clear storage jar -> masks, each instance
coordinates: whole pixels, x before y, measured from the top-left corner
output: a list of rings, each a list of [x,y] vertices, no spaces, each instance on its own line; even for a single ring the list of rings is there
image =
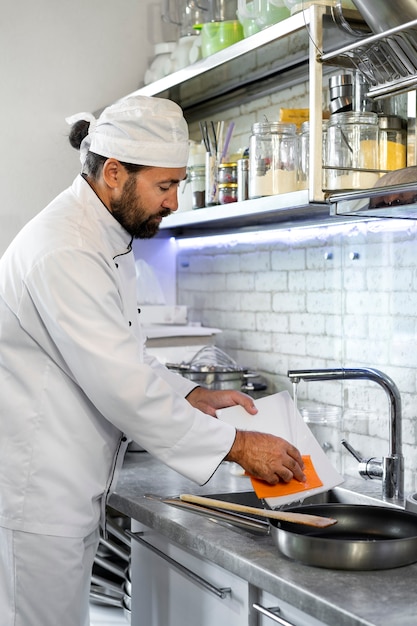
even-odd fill
[[[298,142],[295,124],[276,122],[261,122],[253,124],[249,145],[249,199],[289,192],[297,190],[297,146]]]
[[[336,113],[330,116],[328,124],[326,143],[325,164],[326,173],[325,178],[325,189],[330,190],[355,190],[372,188],[378,180],[380,175],[379,166],[378,143],[378,117],[376,113],[351,111]]]
[[[298,189],[303,190],[308,189],[310,176],[309,168],[310,142],[310,122],[308,121],[302,123],[299,136],[298,157]],[[326,146],[327,128],[327,120],[323,120],[322,125],[322,165],[324,162]]]
[[[191,186],[192,198],[192,208],[197,209],[205,207],[205,189],[206,185],[205,172],[205,165],[201,166],[195,166],[189,169],[189,173],[188,173]]]
[[[407,135],[405,120],[398,116],[394,115],[379,115],[379,166],[381,170],[391,171],[406,167]]]

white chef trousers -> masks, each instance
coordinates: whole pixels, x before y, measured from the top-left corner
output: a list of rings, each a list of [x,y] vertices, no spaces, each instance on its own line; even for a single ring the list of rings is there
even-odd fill
[[[91,572],[99,541],[99,533],[98,529],[84,538],[69,538],[16,531],[0,527],[0,626],[89,626],[89,597]]]

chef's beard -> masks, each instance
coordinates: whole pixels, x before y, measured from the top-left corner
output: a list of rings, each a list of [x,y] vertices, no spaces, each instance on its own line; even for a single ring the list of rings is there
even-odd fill
[[[161,210],[158,214],[151,216],[147,216],[145,210],[141,205],[141,201],[136,189],[136,179],[133,173],[128,178],[124,186],[120,200],[112,200],[110,203],[111,212],[113,216],[130,235],[134,238],[144,239],[153,237],[157,234],[160,224],[159,218],[167,217],[172,212],[168,209]]]

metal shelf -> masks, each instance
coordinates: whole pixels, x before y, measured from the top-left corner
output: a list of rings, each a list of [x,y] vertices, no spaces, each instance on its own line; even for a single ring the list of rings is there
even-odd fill
[[[215,110],[216,104],[222,101],[228,103],[257,95],[266,87],[272,90],[285,85],[285,76],[295,76],[297,81],[309,79],[310,139],[310,181],[309,190],[174,214],[162,222],[161,236],[175,235],[179,237],[204,233],[288,225],[298,225],[310,222],[324,222],[344,213],[335,209],[334,199],[328,203],[322,190],[322,171],[315,164],[322,162],[322,106],[323,66],[334,66],[359,70],[366,76],[372,86],[369,93],[370,97],[382,97],[410,90],[417,85],[417,20],[379,35],[367,36],[368,30],[358,12],[348,11],[348,19],[355,27],[350,31],[342,27],[331,9],[320,5],[313,5],[307,9],[206,58],[133,92],[142,95],[169,97],[181,105],[188,120],[202,119],[202,112]],[[344,194],[343,203],[350,202]]]
[[[415,183],[409,183],[393,185],[377,188],[367,189],[355,192],[335,194],[329,198],[331,215],[349,217],[408,219],[417,220],[417,182]]]
[[[257,78],[256,66],[260,55],[266,52],[269,46],[274,45],[294,34],[305,29],[310,23],[311,15],[308,10],[290,17],[232,45],[212,55],[141,88],[131,93],[152,96],[175,92],[176,96],[180,95],[180,102],[182,106],[181,94],[178,89],[186,84],[189,100],[188,107],[213,97],[211,90],[205,89],[201,92],[201,83],[198,79],[207,74],[213,73],[221,80],[216,81],[222,92],[229,90],[232,85],[223,82],[228,78],[232,79],[234,72],[229,69],[239,68],[239,61],[243,56],[252,58],[254,71],[249,73],[245,72],[246,78],[251,81]],[[272,67],[288,67],[307,60],[304,44],[298,49],[289,51],[288,47],[281,52],[274,48],[278,56],[271,61],[268,74]],[[236,78],[243,79],[241,68],[236,73]]]
[[[303,190],[284,194],[205,208],[189,211],[175,213],[163,220],[160,231],[161,235],[192,236],[207,234],[214,231],[223,233],[227,231],[258,228],[267,225],[273,225],[283,227],[309,222],[324,221],[331,218],[328,203],[309,203],[307,190]]]

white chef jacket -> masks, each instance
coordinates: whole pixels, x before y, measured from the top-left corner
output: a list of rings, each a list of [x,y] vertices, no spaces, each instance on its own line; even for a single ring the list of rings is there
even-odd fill
[[[132,439],[173,469],[201,484],[207,481],[233,445],[235,428],[194,409],[185,399],[195,384],[169,371],[146,353],[140,327],[136,296],[135,268],[130,236],[111,215],[85,180],[79,175],[72,185],[24,227],[0,260],[0,524],[6,528],[62,536],[84,536],[96,528],[100,515],[100,501],[113,478],[118,449],[126,445],[126,437]]]

